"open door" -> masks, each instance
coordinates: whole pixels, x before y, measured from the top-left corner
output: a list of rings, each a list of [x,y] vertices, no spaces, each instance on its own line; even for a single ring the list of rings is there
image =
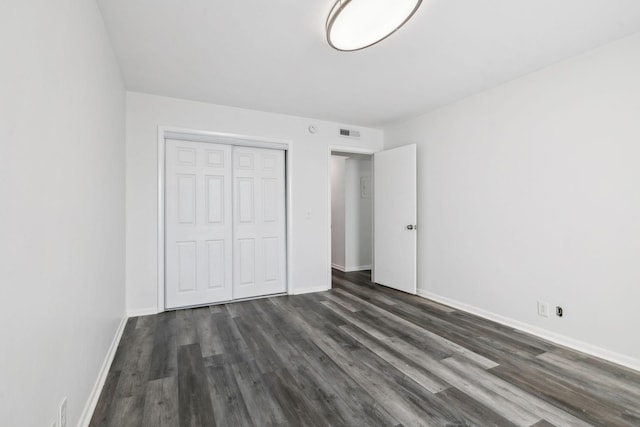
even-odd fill
[[[375,153],[374,158],[374,256],[373,281],[380,284],[406,292],[415,294],[417,287],[417,269],[416,265],[417,255],[417,178],[416,145],[412,144]]]

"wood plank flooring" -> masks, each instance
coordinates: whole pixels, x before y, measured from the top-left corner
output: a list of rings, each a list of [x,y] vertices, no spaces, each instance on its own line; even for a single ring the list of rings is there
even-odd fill
[[[166,313],[129,319],[90,426],[537,426],[640,426],[640,373],[551,344],[510,328],[430,301],[372,284],[368,272],[343,273],[334,270],[332,291],[307,295],[277,297]]]

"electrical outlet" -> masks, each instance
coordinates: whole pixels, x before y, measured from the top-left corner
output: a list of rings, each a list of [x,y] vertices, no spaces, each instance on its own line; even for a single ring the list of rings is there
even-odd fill
[[[67,398],[65,397],[59,407],[58,414],[58,426],[61,427],[67,427]]]
[[[546,302],[542,301],[538,301],[537,304],[538,311],[538,315],[542,317],[548,317],[549,315],[549,304]]]

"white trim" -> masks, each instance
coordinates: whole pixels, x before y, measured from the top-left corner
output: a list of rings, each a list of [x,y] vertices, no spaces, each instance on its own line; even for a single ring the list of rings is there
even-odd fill
[[[187,138],[191,141],[224,143],[225,144],[277,149],[285,151],[285,164],[286,170],[285,182],[287,194],[286,207],[287,252],[286,256],[287,284],[287,293],[292,294],[291,275],[291,256],[292,252],[291,241],[291,220],[290,216],[292,203],[291,192],[291,182],[292,158],[289,149],[292,142],[288,140],[229,133],[216,132],[160,125],[158,129],[158,140],[157,145],[158,157],[158,197],[157,262],[158,266],[157,275],[157,310],[153,313],[149,309],[133,310],[141,315],[165,312],[165,233],[164,226],[165,220],[164,216],[165,190],[164,186],[165,170],[165,139],[170,138]]]
[[[207,131],[166,126],[161,126],[164,132],[164,139],[175,139],[199,142],[208,142],[232,145],[237,145],[260,148],[268,148],[284,150],[288,150],[290,141],[282,139],[261,137],[238,134]]]
[[[348,272],[352,272],[370,270],[372,267],[372,265],[366,265],[362,266],[360,266],[344,267],[346,268],[342,271]]]
[[[293,292],[294,287],[292,283],[292,268],[291,257],[294,252],[292,243],[293,229],[292,209],[293,205],[292,190],[292,172],[293,158],[292,151],[290,150],[285,151],[285,167],[286,203],[285,218],[286,216],[286,239],[287,243],[286,258],[287,286],[287,293],[291,295]]]
[[[80,417],[80,419],[77,425],[83,427],[89,426],[92,417],[104,385],[119,344],[127,322],[128,318],[127,316],[123,316],[117,329],[111,344],[106,355],[96,380]]]
[[[481,317],[519,330],[536,336],[562,346],[591,355],[635,370],[640,371],[640,359],[638,359],[618,353],[563,335],[516,320],[490,312],[480,308],[418,289],[417,295]]]
[[[164,209],[165,201],[165,190],[164,186],[165,170],[165,128],[159,125],[158,130],[158,177],[158,204],[157,208],[158,216],[158,224],[157,235],[158,233],[157,248],[158,252],[157,257],[157,262],[158,266],[157,277],[158,286],[157,293],[157,313],[165,311],[165,219]]]
[[[329,145],[328,148],[327,168],[326,173],[328,184],[327,198],[328,202],[328,221],[329,227],[327,228],[328,240],[328,280],[327,289],[332,289],[332,277],[331,268],[337,268],[338,270],[345,271],[343,267],[332,265],[332,248],[331,211],[332,207],[331,188],[331,160],[332,152],[335,151],[343,153],[364,154],[373,155],[380,150],[347,146],[333,145]],[[372,225],[372,258],[374,253],[373,248],[374,242],[373,229]],[[372,163],[372,173],[373,171],[373,161]]]
[[[334,151],[342,153],[357,154],[363,154],[372,155],[377,152],[382,150],[366,148],[350,146],[334,145],[330,145],[328,146],[330,154],[333,150]]]
[[[336,269],[343,272],[347,272],[346,271],[345,267],[334,263],[331,263],[331,267],[332,269]]]
[[[343,266],[333,263],[331,263],[331,268],[333,268],[343,272],[354,272],[359,271],[370,270],[372,267],[372,265],[357,266],[347,267]]]
[[[146,308],[129,310],[127,312],[127,316],[130,317],[138,317],[143,316],[152,315],[160,313],[160,311],[158,311],[158,307],[150,307]]]
[[[321,286],[317,286],[319,287],[307,288],[303,289],[292,292],[291,295],[299,295],[311,293],[324,292],[330,290],[330,288],[328,288]]]

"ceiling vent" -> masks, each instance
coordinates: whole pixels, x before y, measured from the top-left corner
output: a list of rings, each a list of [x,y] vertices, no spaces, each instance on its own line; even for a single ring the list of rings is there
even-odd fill
[[[339,131],[339,135],[345,137],[356,138],[360,138],[360,132],[356,130],[344,129],[340,129]]]

